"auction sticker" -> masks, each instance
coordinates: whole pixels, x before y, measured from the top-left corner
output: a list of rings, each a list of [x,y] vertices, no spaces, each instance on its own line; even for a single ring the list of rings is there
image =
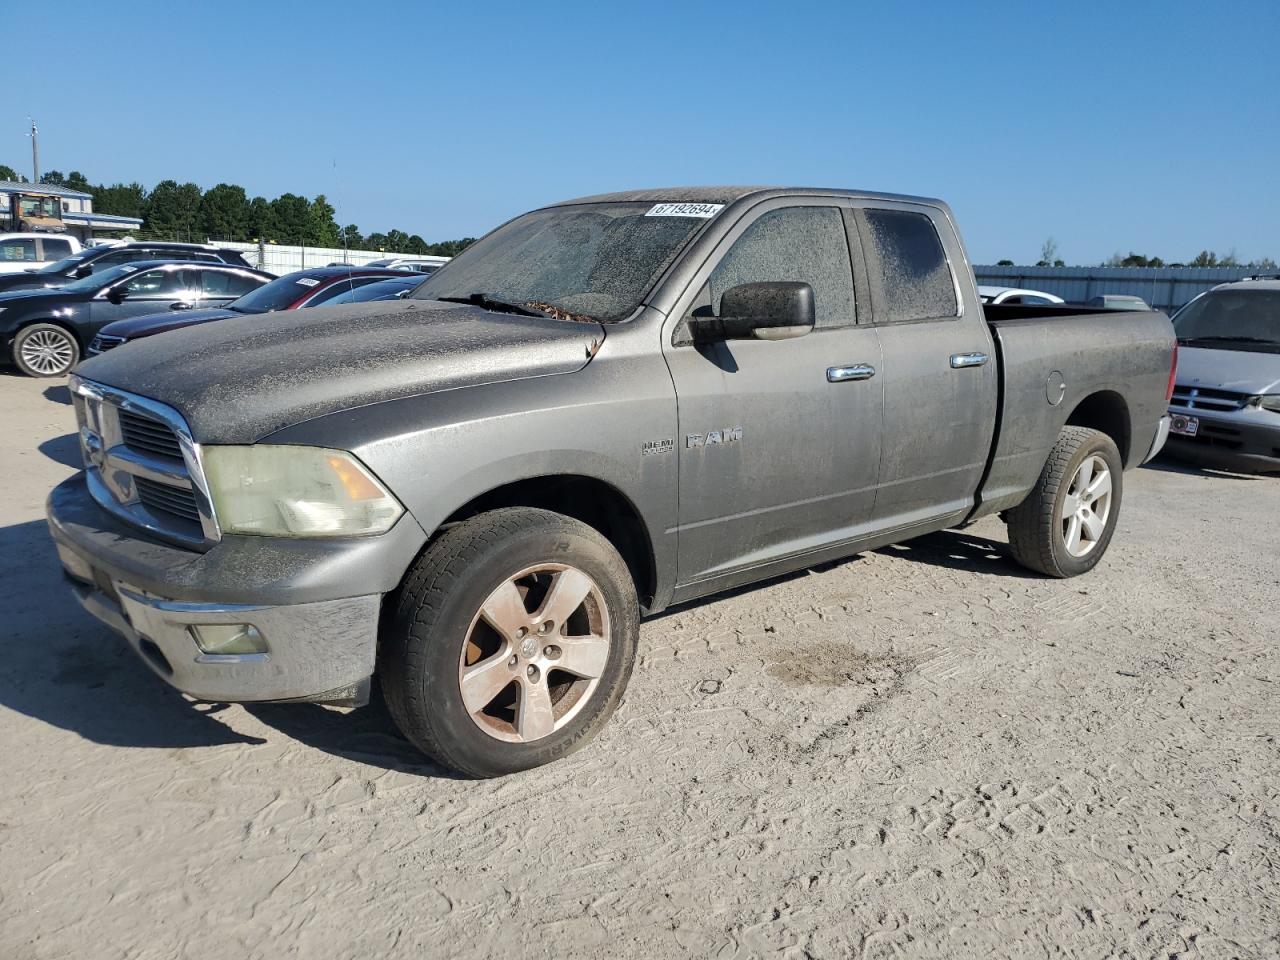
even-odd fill
[[[713,217],[723,209],[724,204],[694,203],[662,203],[654,206],[644,215],[649,216],[687,217],[707,219]]]
[[[308,287],[318,285],[320,281],[314,278],[304,277],[296,280],[295,283]]]

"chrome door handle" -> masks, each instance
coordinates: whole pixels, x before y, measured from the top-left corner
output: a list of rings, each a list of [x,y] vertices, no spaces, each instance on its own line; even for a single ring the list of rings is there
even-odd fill
[[[832,383],[850,381],[868,380],[875,375],[875,368],[868,364],[857,364],[849,366],[839,366],[827,368],[827,380]]]
[[[989,357],[986,353],[976,352],[975,353],[955,354],[951,355],[950,360],[950,366],[955,369],[981,366],[987,363]]]

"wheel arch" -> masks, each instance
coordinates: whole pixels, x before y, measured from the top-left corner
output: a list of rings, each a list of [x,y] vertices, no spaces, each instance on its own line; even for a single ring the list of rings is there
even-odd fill
[[[1068,416],[1064,425],[1089,428],[1104,433],[1112,439],[1120,453],[1122,463],[1129,467],[1132,442],[1132,428],[1129,407],[1123,396],[1114,390],[1099,390],[1081,399]]]
[[[657,590],[657,562],[650,534],[634,502],[618,488],[605,480],[582,474],[552,474],[514,480],[495,487],[474,497],[451,513],[431,536],[429,543],[446,529],[479,514],[498,508],[517,506],[541,508],[573,518],[593,528],[607,539],[619,552],[631,573],[642,608],[648,608],[653,604]]]

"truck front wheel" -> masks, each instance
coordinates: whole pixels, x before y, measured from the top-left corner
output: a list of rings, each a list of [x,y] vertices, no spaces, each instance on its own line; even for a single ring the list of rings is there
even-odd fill
[[[604,726],[623,693],[635,659],[639,626],[638,600],[627,566],[614,547],[593,528],[562,515],[534,508],[505,508],[482,514],[449,529],[423,553],[409,572],[386,618],[379,655],[381,683],[389,709],[400,731],[422,751],[452,769],[473,777],[501,776],[559,759],[582,745]]]
[[[1026,499],[1006,514],[1012,556],[1023,566],[1052,577],[1065,578],[1085,573],[1097,564],[1108,547],[1116,525],[1122,499],[1122,463],[1118,449],[1110,437],[1098,431],[1082,427],[1064,426],[1035,486]]]

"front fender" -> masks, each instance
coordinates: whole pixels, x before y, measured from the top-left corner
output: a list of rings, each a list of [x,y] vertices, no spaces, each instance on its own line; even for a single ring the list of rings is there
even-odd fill
[[[276,432],[264,442],[319,445],[351,450],[365,462],[400,500],[429,535],[457,511],[484,493],[517,481],[557,475],[583,476],[609,484],[629,499],[639,513],[653,547],[659,591],[667,580],[674,580],[677,509],[676,407],[674,389],[664,361],[656,351],[634,350],[638,336],[620,336],[612,332],[593,361],[574,373],[481,385],[386,401],[332,414]]]

